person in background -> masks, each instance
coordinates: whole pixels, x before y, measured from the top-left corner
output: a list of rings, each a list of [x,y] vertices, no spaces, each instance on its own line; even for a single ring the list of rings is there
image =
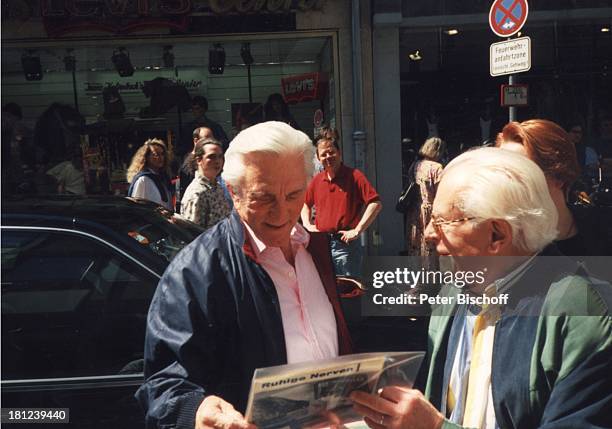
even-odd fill
[[[559,214],[557,226],[558,233],[556,244],[562,253],[569,256],[610,255],[609,245],[604,238],[600,236],[598,212],[574,205],[568,206],[568,196],[572,185],[579,176],[580,172],[575,148],[568,133],[559,125],[551,121],[540,119],[532,119],[521,123],[515,122],[508,123],[497,136],[496,146],[502,149],[518,152],[535,162],[543,171],[546,177],[550,194]]]
[[[584,136],[585,132],[584,122],[579,118],[573,118],[575,119],[569,123],[567,130],[570,140],[574,145],[576,152],[578,163],[582,170],[585,177],[589,179],[593,179],[597,177],[597,171],[599,162],[597,153],[591,146],[587,146]]]
[[[600,156],[600,162],[602,178],[608,188],[612,187],[612,110],[602,110],[598,115],[598,137],[595,143],[595,146]]]
[[[179,171],[180,182],[179,193],[176,200],[181,201],[185,192],[185,191],[194,178],[197,168],[197,164],[194,158],[193,152],[196,144],[200,139],[210,138],[214,138],[214,136],[211,129],[206,127],[198,127],[192,131],[192,139],[193,145],[189,152],[184,155],[183,161]]]
[[[40,149],[34,146],[32,130],[25,125],[23,121],[22,109],[18,104],[10,102],[2,106],[1,124],[2,132],[1,147],[2,151],[1,162],[1,181],[2,193],[6,195],[17,193],[33,193],[37,192],[35,177],[39,169]]]
[[[264,121],[279,121],[284,122],[290,125],[295,129],[300,130],[299,126],[291,114],[289,108],[282,95],[278,93],[273,93],[268,98],[264,106]]]
[[[553,242],[557,234],[557,212],[547,188],[546,179],[540,168],[525,156],[491,147],[469,151],[454,159],[444,170],[433,205],[432,217],[425,236],[434,242],[439,254],[453,256],[457,272],[479,272],[483,279],[464,285],[446,284],[438,297],[446,302],[435,308],[430,319],[428,349],[422,369],[422,391],[396,386],[385,386],[377,395],[355,390],[351,395],[356,409],[371,428],[457,429],[462,428],[601,428],[610,426],[612,340],[611,285],[586,276],[580,263],[560,255]],[[465,294],[480,298],[482,305],[459,302],[459,297]]]
[[[55,179],[57,183],[57,192],[61,194],[65,194],[82,195],[86,194],[86,189],[83,171],[82,170],[82,157],[75,155],[71,156],[72,159],[61,162],[47,171],[47,174]]]
[[[222,170],[224,162],[221,144],[212,138],[199,139],[194,148],[193,154],[197,167],[194,179],[187,188],[181,202],[181,214],[187,219],[198,224],[207,229],[228,216],[231,212],[231,208],[224,196],[223,189],[216,179]]]
[[[337,293],[327,235],[317,233],[309,233],[297,223],[308,181],[312,175],[313,146],[307,135],[282,122],[264,122],[238,133],[227,152],[223,174],[233,197],[235,209],[230,216],[204,232],[174,258],[161,279],[150,306],[144,352],[144,383],[135,395],[146,412],[146,428],[254,428],[243,417],[254,370],[263,367],[331,358],[351,352],[351,343]]]
[[[130,185],[127,196],[149,200],[163,206],[169,210],[173,210],[172,198],[173,194],[169,178],[169,163],[166,145],[161,139],[149,139],[138,149],[133,157],[127,172],[127,180]]]
[[[333,140],[339,142],[340,136],[336,129],[325,126],[320,129],[318,134],[315,138],[315,152],[316,150],[316,144],[321,140],[329,140],[329,141]],[[313,161],[315,166],[315,175],[323,171],[324,169],[323,165],[316,154]]]
[[[182,199],[187,188],[194,178],[198,167],[194,156],[194,152],[192,149],[185,157],[179,173],[180,175],[180,193],[178,196],[179,206]],[[196,142],[201,139],[214,138],[213,134],[211,129],[206,127],[200,127],[193,130],[193,147],[195,151]],[[221,176],[217,175],[217,180],[221,186],[224,196],[230,207],[233,207],[233,203],[228,190]],[[183,209],[179,207],[181,213]]]
[[[222,126],[216,122],[207,117],[206,114],[208,111],[208,100],[202,96],[196,96],[192,98],[192,113],[194,118],[185,128],[185,137],[191,135],[191,131],[197,129],[195,128],[204,127],[208,128],[213,132],[213,137],[221,143],[224,151],[226,151],[229,143],[229,140]],[[190,147],[184,147],[181,152],[183,156],[193,149]],[[190,146],[185,142],[184,146]]]
[[[337,275],[361,277],[362,249],[358,239],[375,219],[382,208],[379,195],[361,171],[345,166],[342,161],[337,132],[331,130],[321,131],[325,137],[317,141],[316,146],[317,156],[325,170],[315,176],[308,187],[301,216],[304,227],[311,231],[318,231],[330,234],[332,256]],[[316,211],[314,226],[311,222],[313,206]]]
[[[603,110],[598,114],[599,120],[598,119],[599,126],[598,128],[599,132],[597,143],[596,146],[598,151],[601,155],[603,159],[607,160],[612,164],[612,110]]]
[[[419,150],[417,159],[410,168],[409,173],[419,187],[419,193],[420,197],[411,211],[407,213],[406,220],[407,242],[407,250],[409,256],[423,256],[436,258],[435,248],[424,239],[424,231],[431,218],[431,211],[437,188],[444,166],[439,162],[446,153],[446,143],[438,137],[431,137],[425,141]]]

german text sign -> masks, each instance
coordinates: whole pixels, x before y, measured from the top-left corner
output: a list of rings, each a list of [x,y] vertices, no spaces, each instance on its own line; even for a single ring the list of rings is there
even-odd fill
[[[513,85],[501,85],[501,93],[500,99],[502,107],[517,106],[528,106],[528,85],[524,84],[515,84]]]
[[[499,76],[528,71],[531,67],[531,40],[528,36],[516,39],[490,44],[490,76]]]

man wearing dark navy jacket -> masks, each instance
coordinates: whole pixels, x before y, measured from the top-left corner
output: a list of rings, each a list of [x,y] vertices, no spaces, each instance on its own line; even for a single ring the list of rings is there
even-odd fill
[[[146,427],[207,428],[252,428],[243,416],[252,376],[256,368],[310,360],[326,359],[350,352],[350,340],[335,288],[335,280],[327,235],[318,233],[309,233],[297,223],[307,186],[313,170],[313,146],[306,135],[281,122],[267,122],[248,128],[236,137],[227,152],[223,176],[232,195],[235,209],[231,216],[204,233],[182,251],[169,266],[160,282],[150,308],[145,346],[145,382],[135,395],[146,411]]]

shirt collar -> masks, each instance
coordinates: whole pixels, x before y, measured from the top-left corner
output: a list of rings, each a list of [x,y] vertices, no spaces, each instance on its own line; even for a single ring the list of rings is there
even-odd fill
[[[337,180],[345,175],[348,169],[343,163],[341,163],[336,174],[334,178],[330,180],[327,171],[323,170],[324,176],[324,180],[328,181],[329,182],[337,181]]]
[[[290,240],[294,253],[298,246],[302,246],[305,248],[309,245],[310,237],[309,233],[299,224],[297,222],[290,232]],[[242,220],[247,236],[257,260],[261,254],[268,249],[273,247],[268,246],[259,239],[251,228],[248,223]]]
[[[204,181],[206,183],[212,185],[210,186],[215,186],[217,183],[216,179],[212,181],[210,180],[197,169],[195,172],[195,178],[198,180]]]

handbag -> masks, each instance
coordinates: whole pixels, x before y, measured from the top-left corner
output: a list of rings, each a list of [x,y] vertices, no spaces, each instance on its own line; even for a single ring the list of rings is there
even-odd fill
[[[410,180],[408,184],[399,197],[395,207],[396,211],[405,214],[409,212],[417,202],[419,197],[420,192],[420,188],[418,184],[415,180],[415,176],[414,171],[415,164],[414,162],[410,169]]]

